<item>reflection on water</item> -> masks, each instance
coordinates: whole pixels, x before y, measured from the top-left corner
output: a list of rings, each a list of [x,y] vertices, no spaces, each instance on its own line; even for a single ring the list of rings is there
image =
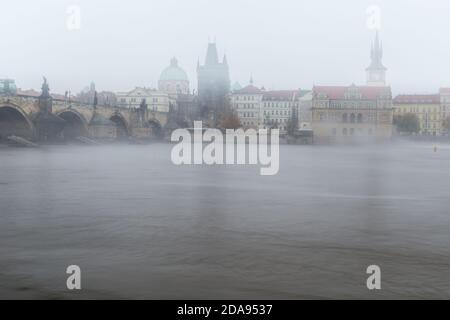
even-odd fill
[[[175,166],[170,162],[170,145],[156,144],[148,146],[52,147],[44,150],[0,149],[0,298],[288,298],[450,298],[450,147],[441,146],[436,154],[428,144],[358,147],[280,146],[280,172],[274,176],[259,176],[259,166]],[[78,264],[82,270],[82,291],[76,293],[65,290],[66,266]],[[382,272],[382,291],[367,291],[365,269],[370,264],[380,265]]]

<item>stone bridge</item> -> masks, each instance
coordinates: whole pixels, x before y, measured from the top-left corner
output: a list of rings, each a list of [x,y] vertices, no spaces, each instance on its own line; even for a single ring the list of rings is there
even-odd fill
[[[167,122],[168,114],[150,111],[146,108],[129,108],[109,106],[95,106],[71,101],[54,99],[49,96],[41,97],[17,95],[0,96],[0,141],[11,135],[19,136],[32,141],[51,140],[57,139],[66,140],[81,137],[110,140],[134,138],[140,139],[153,138],[162,134],[162,130]]]

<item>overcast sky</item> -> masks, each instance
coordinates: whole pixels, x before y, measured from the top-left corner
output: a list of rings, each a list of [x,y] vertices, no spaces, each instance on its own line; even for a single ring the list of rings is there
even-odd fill
[[[379,1],[351,0],[334,1],[314,0],[305,1],[295,0],[126,0],[17,0],[11,1],[1,0],[0,15],[0,77],[12,77],[20,88],[40,88],[43,74],[47,76],[52,92],[63,92],[68,89],[76,93],[94,80],[98,90],[124,91],[139,86],[156,87],[160,73],[169,63],[171,57],[175,55],[189,76],[192,88],[196,87],[196,66],[198,57],[203,63],[208,40],[216,39],[220,57],[227,53],[232,83],[237,80],[244,86],[252,73],[256,85],[277,89],[311,88],[313,84],[365,84],[365,69],[369,63],[370,44],[375,32],[367,27],[367,7],[377,5],[381,10],[381,37],[384,49],[383,63],[388,68],[387,80],[395,93],[424,93],[437,91],[440,86],[450,86],[450,1],[429,0]],[[80,29],[71,30],[67,29],[68,9],[72,5],[80,6]]]

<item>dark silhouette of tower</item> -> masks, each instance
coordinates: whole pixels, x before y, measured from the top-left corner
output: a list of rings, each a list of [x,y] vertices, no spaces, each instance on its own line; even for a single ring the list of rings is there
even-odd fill
[[[209,43],[204,65],[202,66],[199,61],[197,66],[198,82],[198,96],[200,107],[203,112],[207,112],[209,116],[213,113],[214,118],[217,118],[217,114],[223,109],[228,108],[228,97],[230,89],[229,71],[226,56],[223,57],[222,63],[219,62],[217,49],[215,43]]]

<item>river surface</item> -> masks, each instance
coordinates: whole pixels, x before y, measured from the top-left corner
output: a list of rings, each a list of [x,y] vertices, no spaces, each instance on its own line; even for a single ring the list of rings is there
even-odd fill
[[[174,166],[170,159],[171,144],[155,144],[144,146],[58,146],[35,149],[0,148],[0,298],[78,299],[83,298],[222,299],[401,298],[450,298],[450,145],[439,145],[436,153],[430,143],[415,143],[366,147],[280,146],[280,170],[276,176],[260,176],[258,166]],[[82,290],[69,292],[66,287],[68,265],[79,265],[82,273]],[[381,290],[368,290],[366,268],[373,263],[381,268]]]

